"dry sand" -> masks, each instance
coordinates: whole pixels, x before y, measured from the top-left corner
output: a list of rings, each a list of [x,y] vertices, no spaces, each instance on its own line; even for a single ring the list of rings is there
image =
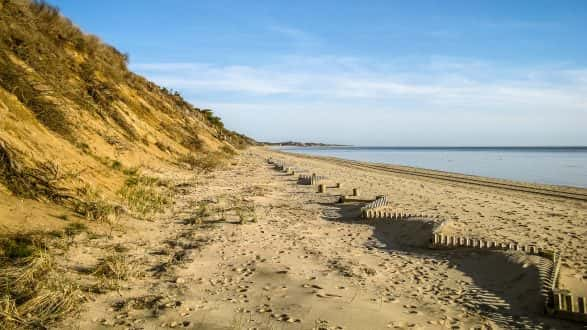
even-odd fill
[[[72,270],[92,267],[108,248],[123,253],[137,272],[132,280],[122,281],[119,290],[95,296],[83,306],[81,314],[58,324],[59,328],[99,329],[112,327],[138,329],[180,328],[201,329],[414,329],[581,328],[580,324],[553,319],[543,315],[543,298],[540,292],[540,278],[547,266],[542,258],[516,252],[444,251],[427,249],[427,241],[439,220],[421,221],[366,221],[359,218],[360,204],[335,204],[337,194],[347,194],[356,186],[366,198],[386,193],[394,208],[437,215],[450,221],[442,230],[475,237],[545,244],[562,248],[564,260],[562,284],[587,295],[587,203],[490,188],[463,185],[343,166],[329,161],[281,154],[262,148],[252,148],[240,155],[230,167],[196,179],[184,173],[165,173],[173,180],[187,183],[176,187],[178,197],[173,209],[151,222],[128,220],[117,229],[112,239],[79,239],[62,259]],[[284,160],[303,174],[326,175],[329,183],[342,182],[342,189],[330,188],[326,194],[318,194],[313,186],[298,185],[295,178],[273,169],[264,160],[271,155]],[[257,221],[241,224],[230,206],[254,202]],[[225,214],[213,214],[200,223],[193,224],[195,204],[207,200],[211,208],[226,209]]]

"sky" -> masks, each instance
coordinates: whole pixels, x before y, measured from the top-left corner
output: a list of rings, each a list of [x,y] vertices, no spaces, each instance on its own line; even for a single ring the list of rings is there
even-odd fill
[[[161,85],[178,91],[196,107],[211,109],[220,116],[227,127],[262,141],[283,141],[288,140],[374,146],[494,146],[587,145],[587,1],[521,1],[304,1],[275,1],[103,0],[99,1],[49,0],[87,33],[93,34],[130,56],[130,69]]]

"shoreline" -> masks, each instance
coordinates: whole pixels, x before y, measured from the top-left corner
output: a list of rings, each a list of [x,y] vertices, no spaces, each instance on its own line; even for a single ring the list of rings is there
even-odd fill
[[[423,168],[403,165],[352,160],[331,156],[320,156],[289,152],[282,150],[272,150],[270,151],[284,154],[298,156],[303,158],[330,161],[346,166],[355,167],[380,171],[388,171],[410,176],[414,176],[425,177],[434,180],[442,180],[450,182],[483,186],[487,185],[493,188],[498,188],[515,191],[528,193],[539,194],[547,196],[572,199],[580,201],[587,201],[587,188],[572,186],[544,184],[490,177]]]

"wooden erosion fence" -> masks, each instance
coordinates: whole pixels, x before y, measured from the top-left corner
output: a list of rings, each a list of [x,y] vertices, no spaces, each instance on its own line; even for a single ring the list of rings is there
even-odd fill
[[[523,252],[527,254],[540,256],[551,261],[552,267],[549,272],[549,276],[544,279],[543,287],[546,289],[545,312],[549,315],[559,318],[583,322],[587,322],[587,297],[577,296],[566,290],[558,288],[561,263],[561,258],[560,253],[553,249],[547,249],[533,245],[523,245],[516,242],[512,242],[506,243],[480,239],[447,235],[440,233],[434,233],[431,242],[431,248],[442,249],[469,248],[496,250],[506,250]]]

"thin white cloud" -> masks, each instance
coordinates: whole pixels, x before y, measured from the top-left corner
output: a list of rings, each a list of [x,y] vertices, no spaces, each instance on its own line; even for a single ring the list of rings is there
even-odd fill
[[[528,70],[501,68],[486,63],[467,61],[434,61],[415,72],[378,72],[369,67],[361,68],[359,61],[310,58],[305,61],[297,59],[267,66],[214,66],[196,63],[137,64],[132,66],[161,84],[187,93],[198,94],[209,92],[244,95],[248,97],[285,95],[291,98],[349,99],[359,103],[363,99],[387,100],[391,105],[398,99],[407,100],[424,105],[435,104],[469,106],[473,112],[476,107],[496,106],[510,108],[518,106],[556,107],[557,111],[582,107],[587,101],[587,78],[586,70],[552,70],[529,77],[525,74]],[[502,75],[508,79],[498,79]],[[534,73],[540,70],[532,69]]]
[[[408,145],[421,144],[462,145],[464,141],[472,145],[513,145],[586,144],[587,137],[587,68],[552,65],[539,67],[511,67],[476,60],[432,57],[427,61],[408,59],[398,59],[382,65],[374,65],[357,58],[326,56],[316,57],[288,56],[275,63],[258,65],[214,65],[203,63],[148,63],[131,65],[135,69],[160,84],[178,90],[197,106],[215,109],[228,127],[263,140],[299,140],[368,145]]]

